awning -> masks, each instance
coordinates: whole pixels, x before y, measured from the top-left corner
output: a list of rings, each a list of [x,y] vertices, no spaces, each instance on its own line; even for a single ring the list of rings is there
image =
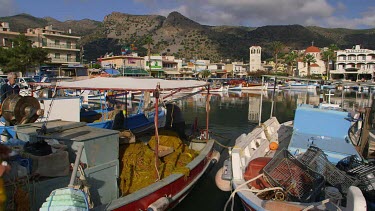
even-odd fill
[[[93,72],[98,73],[102,71],[99,69],[88,69],[89,72]]]
[[[56,88],[61,89],[70,89],[93,90],[103,90],[126,91],[152,91],[156,90],[157,85],[160,85],[160,90],[172,90],[185,89],[197,87],[202,87],[208,85],[208,83],[203,81],[189,80],[180,80],[176,81],[172,80],[154,79],[135,78],[127,77],[118,77],[114,78],[100,77],[89,79],[84,80],[69,82],[62,81],[56,83]]]
[[[168,70],[164,70],[165,74],[170,75],[177,75],[182,74],[178,71]]]
[[[111,75],[120,75],[120,72],[118,70],[114,69],[105,69],[104,72]]]
[[[125,69],[124,75],[149,75],[149,74],[146,70],[140,69]]]

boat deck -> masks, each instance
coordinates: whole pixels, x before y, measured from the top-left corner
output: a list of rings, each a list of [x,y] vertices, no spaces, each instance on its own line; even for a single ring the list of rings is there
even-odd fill
[[[287,149],[291,140],[292,135],[293,131],[293,122],[288,122],[280,126],[282,127],[286,127],[280,131],[286,131],[278,134],[279,146],[277,150],[270,150],[268,154],[265,156],[269,157],[273,157],[276,154],[283,150],[283,149]]]

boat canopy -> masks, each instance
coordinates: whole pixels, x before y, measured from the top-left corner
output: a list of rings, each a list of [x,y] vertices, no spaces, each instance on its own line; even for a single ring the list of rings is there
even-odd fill
[[[160,90],[179,90],[192,88],[201,87],[208,85],[209,83],[202,81],[190,80],[178,81],[174,80],[152,79],[138,78],[124,77],[114,78],[100,77],[89,79],[84,80],[69,82],[62,81],[56,83],[56,89],[70,89],[93,90],[103,90],[126,91],[152,91],[156,90],[158,85],[160,85]]]

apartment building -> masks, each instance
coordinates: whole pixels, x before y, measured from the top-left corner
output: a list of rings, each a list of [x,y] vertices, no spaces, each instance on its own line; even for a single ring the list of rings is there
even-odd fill
[[[332,78],[337,79],[342,79],[356,81],[356,80],[365,79],[367,80],[372,78],[374,74],[375,70],[375,50],[363,49],[360,45],[356,45],[351,49],[340,50],[336,51],[336,57],[335,70],[331,71]]]
[[[25,35],[28,39],[32,41],[33,46],[42,48],[47,50],[49,59],[51,57],[50,65],[55,66],[69,66],[73,67],[78,65],[80,62],[81,49],[77,47],[77,43],[80,38],[79,36],[72,36],[70,29],[68,33],[58,30],[54,30],[51,25],[43,28],[27,29]],[[18,32],[13,32],[10,30],[9,23],[3,21],[0,25],[0,34],[1,46],[9,48],[13,46],[13,40],[21,34]]]

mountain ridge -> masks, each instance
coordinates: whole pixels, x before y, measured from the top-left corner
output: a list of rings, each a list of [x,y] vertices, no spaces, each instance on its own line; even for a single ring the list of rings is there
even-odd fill
[[[95,60],[109,51],[115,54],[121,54],[121,47],[133,44],[138,48],[137,52],[142,56],[147,54],[146,36],[152,36],[153,42],[151,52],[160,54],[173,55],[180,58],[195,59],[208,59],[217,62],[228,59],[247,62],[249,55],[249,46],[258,45],[262,47],[262,59],[273,57],[270,45],[272,41],[279,41],[285,44],[284,53],[291,49],[306,49],[313,40],[316,47],[324,47],[334,43],[343,49],[359,44],[366,48],[375,49],[375,29],[361,29],[327,28],[316,26],[303,26],[295,24],[287,25],[270,25],[258,27],[232,26],[225,25],[221,26],[213,26],[203,25],[188,18],[177,12],[171,12],[167,17],[159,15],[135,15],[118,12],[112,12],[104,17],[102,22],[88,19],[60,21],[50,17],[38,18],[24,13],[13,16],[0,17],[0,21],[9,23],[12,31],[25,32],[27,28],[34,28],[52,25],[56,29],[66,31],[72,28],[72,35],[81,36],[80,44],[84,47],[86,60]]]

